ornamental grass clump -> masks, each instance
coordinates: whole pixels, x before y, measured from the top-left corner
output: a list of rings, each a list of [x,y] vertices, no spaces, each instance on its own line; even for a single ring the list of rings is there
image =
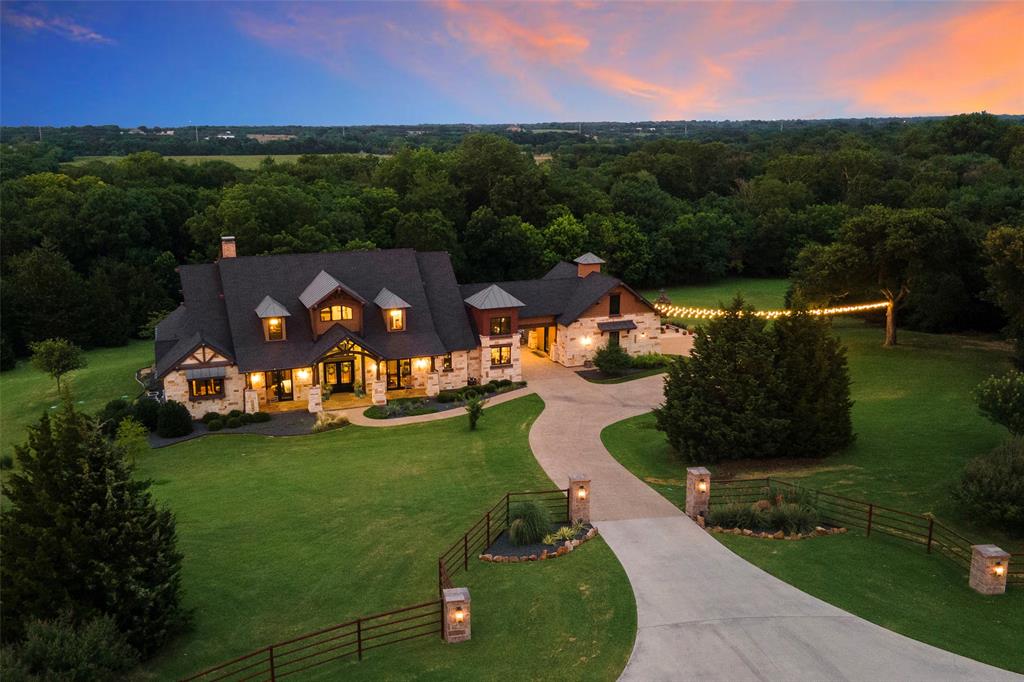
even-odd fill
[[[540,543],[549,532],[551,524],[549,511],[534,501],[524,501],[510,505],[509,516],[510,523],[508,532],[509,538],[513,545],[520,546]]]

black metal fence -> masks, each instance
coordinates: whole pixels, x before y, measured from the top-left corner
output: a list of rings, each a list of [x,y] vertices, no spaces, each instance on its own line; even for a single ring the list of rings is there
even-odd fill
[[[798,493],[813,500],[823,522],[833,526],[841,526],[863,530],[867,536],[878,533],[923,546],[928,553],[936,552],[954,561],[969,571],[971,560],[973,542],[938,521],[931,515],[910,513],[885,506],[794,484],[768,477],[757,479],[730,479],[713,481],[709,510],[720,504],[741,503],[753,504],[774,494]],[[1024,554],[1011,554],[1008,584],[1024,584]]]

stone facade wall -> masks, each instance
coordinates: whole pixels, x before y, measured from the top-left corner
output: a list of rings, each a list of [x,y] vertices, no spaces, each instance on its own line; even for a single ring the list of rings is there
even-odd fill
[[[447,390],[461,388],[467,385],[469,373],[469,359],[470,351],[453,351],[452,356],[452,371],[442,371],[442,366],[443,358],[439,357],[435,358],[435,367],[438,369],[440,390]]]
[[[189,384],[185,370],[172,371],[163,378],[164,396],[169,400],[174,400],[183,404],[194,418],[198,419],[208,412],[226,413],[232,410],[244,410],[244,394],[246,387],[245,375],[238,372],[236,366],[227,366],[225,370],[223,397],[213,398],[191,399],[189,395]]]
[[[476,353],[478,358],[477,377],[481,383],[486,383],[492,380],[508,379],[514,381],[522,381],[522,370],[520,340],[519,333],[508,336],[495,337],[485,336],[480,337],[481,346],[479,350],[470,353]],[[495,346],[506,346],[511,345],[511,365],[496,367],[491,367],[491,360],[490,349]],[[474,372],[470,369],[469,375],[474,377]]]
[[[569,325],[559,325],[555,343],[552,347],[551,354],[552,359],[566,366],[579,366],[592,359],[595,352],[607,344],[608,334],[600,331],[597,323],[613,321],[632,320],[636,325],[636,329],[619,332],[619,345],[630,355],[660,352],[660,316],[654,312],[612,316],[581,318]],[[589,339],[589,344],[584,343],[584,339]]]

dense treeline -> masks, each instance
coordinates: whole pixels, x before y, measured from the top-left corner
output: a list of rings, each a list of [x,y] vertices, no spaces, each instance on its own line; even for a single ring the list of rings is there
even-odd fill
[[[897,223],[910,216],[943,238],[928,242],[928,253],[901,303],[904,322],[923,329],[997,328],[1005,322],[984,272],[996,261],[985,238],[995,227],[1024,224],[1024,125],[981,113],[935,121],[857,127],[812,126],[724,141],[659,138],[644,142],[605,142],[566,136],[549,162],[540,163],[506,136],[470,133],[446,150],[404,145],[388,158],[351,155],[305,156],[295,163],[265,162],[254,172],[216,161],[187,165],[145,151],[113,162],[59,165],[66,152],[43,142],[2,148],[2,283],[5,356],[38,339],[60,336],[85,345],[113,345],[139,334],[155,316],[177,302],[176,264],[213,259],[220,234],[235,234],[240,254],[395,247],[449,250],[461,280],[495,280],[536,276],[552,263],[590,250],[604,255],[612,272],[640,285],[667,285],[713,280],[727,275],[788,276],[805,246],[833,244],[852,221],[884,220]]]

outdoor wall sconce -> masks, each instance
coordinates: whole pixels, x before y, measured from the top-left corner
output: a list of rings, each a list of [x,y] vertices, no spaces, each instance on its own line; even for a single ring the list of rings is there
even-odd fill
[[[460,606],[455,608],[453,614],[454,618],[454,622],[458,624],[463,624],[465,615],[463,608]]]
[[[415,360],[415,365],[417,369],[423,369],[427,367],[428,363],[427,359],[423,358],[419,358]]]
[[[1005,566],[1000,562],[996,562],[993,567],[993,573],[998,577],[1002,577],[1005,573]]]
[[[372,373],[376,378],[376,371],[377,365],[373,362],[371,361],[367,363],[367,367],[368,371]]]
[[[588,346],[592,344],[592,340],[590,336],[584,336],[581,340],[581,344],[584,346]]]
[[[299,379],[303,381],[309,379],[310,373],[309,369],[304,368],[298,370],[297,374]]]
[[[706,493],[708,490],[708,485],[706,480],[702,479],[697,481],[696,487],[697,491],[701,493]]]
[[[578,499],[585,500],[587,496],[587,491],[585,487],[582,486],[578,488],[577,495]]]
[[[250,375],[250,381],[251,385],[255,388],[259,386],[263,383],[264,376],[262,372],[257,372]]]

